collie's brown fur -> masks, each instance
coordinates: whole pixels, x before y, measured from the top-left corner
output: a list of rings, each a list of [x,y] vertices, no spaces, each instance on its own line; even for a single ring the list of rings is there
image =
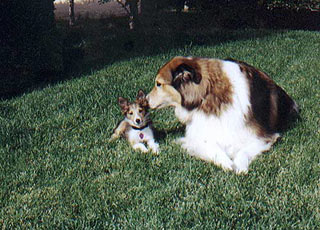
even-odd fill
[[[180,93],[182,106],[190,110],[197,108],[208,114],[212,113],[218,116],[223,109],[229,104],[232,103],[232,87],[228,78],[222,70],[220,60],[193,58],[193,59],[182,57],[175,57],[158,71],[157,78],[159,82],[161,78],[162,83],[165,84],[171,85]]]
[[[202,58],[196,58],[182,57],[178,56],[171,60],[159,69],[156,78],[156,85],[149,94],[155,104],[163,98],[171,98],[170,103],[178,104],[190,111],[195,109],[200,110],[207,114],[213,114],[217,117],[232,104],[234,90],[229,78],[222,68],[223,62],[230,61],[238,64],[240,70],[247,80],[248,84],[250,101],[251,105],[248,113],[244,115],[248,125],[252,126],[259,136],[266,136],[283,130],[288,126],[289,118],[298,113],[298,109],[295,103],[282,88],[277,85],[267,74],[244,62],[238,61],[231,59],[225,60]]]
[[[270,149],[279,136],[279,132],[286,128],[290,121],[292,116],[298,113],[297,105],[282,88],[277,85],[268,75],[254,67],[242,62],[234,60],[223,60],[203,58],[183,57],[175,57],[158,70],[154,87],[147,97],[151,109],[164,108],[170,106],[174,107],[176,116],[180,122],[186,125],[186,136],[178,140],[181,146],[187,150],[189,154],[214,163],[221,166],[225,169],[234,170],[238,173],[247,172],[250,162],[258,155]]]

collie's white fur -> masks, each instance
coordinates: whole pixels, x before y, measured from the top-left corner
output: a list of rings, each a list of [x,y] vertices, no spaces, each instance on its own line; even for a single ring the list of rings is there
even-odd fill
[[[238,173],[247,173],[250,162],[262,152],[268,151],[280,136],[278,132],[285,123],[290,115],[297,112],[296,103],[264,73],[242,62],[212,59],[175,57],[160,69],[155,80],[156,84],[152,91],[146,96],[151,108],[161,108],[171,106],[175,107],[175,114],[179,121],[186,125],[185,137],[178,140],[182,147],[191,155],[216,164],[227,170],[233,170]],[[266,101],[267,106],[261,105],[260,101]]]
[[[233,97],[232,98],[233,102],[219,117],[208,115],[198,110],[189,111],[181,107],[175,107],[175,114],[180,121],[186,124],[186,133],[184,138],[181,138],[177,141],[187,150],[189,154],[200,158],[207,161],[213,162],[225,169],[234,170],[239,173],[243,172],[247,172],[250,162],[259,154],[270,149],[272,143],[266,143],[263,139],[257,138],[256,134],[251,131],[247,126],[244,119],[250,105],[248,91],[249,93],[248,85],[238,65],[232,62],[223,62],[223,69],[228,75],[234,89]],[[275,139],[280,135],[275,134]]]

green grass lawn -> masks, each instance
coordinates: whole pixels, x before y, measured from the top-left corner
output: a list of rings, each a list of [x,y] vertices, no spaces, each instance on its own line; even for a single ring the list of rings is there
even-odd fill
[[[141,38],[131,54],[119,49],[119,60],[113,55],[102,68],[76,78],[43,88],[0,103],[0,229],[287,229],[320,229],[320,223],[320,146],[319,112],[320,90],[320,33],[300,31],[264,31],[252,30],[232,31],[214,30],[201,33],[200,39],[192,30],[186,39],[183,34],[173,37],[169,34],[158,37],[148,47]],[[175,55],[187,55],[223,58],[231,57],[245,61],[265,71],[297,101],[301,109],[301,121],[295,124],[271,150],[253,162],[247,175],[236,175],[189,156],[174,143],[175,138],[183,135],[183,129],[170,109],[151,112],[155,127],[161,133],[159,141],[161,151],[158,156],[134,151],[124,139],[111,143],[107,142],[113,130],[122,117],[116,101],[119,96],[133,99],[140,88],[148,92],[152,87],[157,69]],[[103,52],[102,44],[96,50]]]

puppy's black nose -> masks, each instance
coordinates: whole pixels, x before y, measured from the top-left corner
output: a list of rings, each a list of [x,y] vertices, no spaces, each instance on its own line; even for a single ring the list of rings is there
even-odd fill
[[[141,120],[140,119],[136,119],[136,123],[139,124],[140,124]]]

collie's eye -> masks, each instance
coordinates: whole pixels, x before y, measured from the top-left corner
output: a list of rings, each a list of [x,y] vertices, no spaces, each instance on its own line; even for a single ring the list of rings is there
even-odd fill
[[[157,82],[156,85],[158,87],[162,86],[161,85],[161,83]]]
[[[130,110],[129,115],[133,115],[133,112],[131,111]]]
[[[139,113],[142,113],[144,111],[141,109],[139,109]]]

